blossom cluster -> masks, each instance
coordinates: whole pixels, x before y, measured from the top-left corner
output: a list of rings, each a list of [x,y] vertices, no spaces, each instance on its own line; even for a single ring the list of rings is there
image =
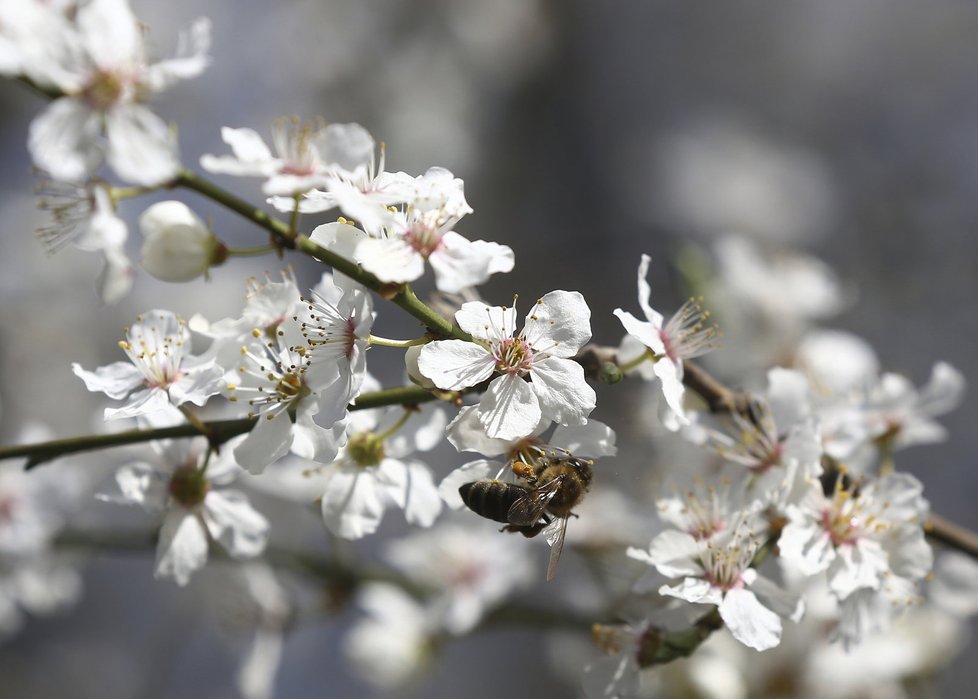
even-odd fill
[[[317,515],[332,555],[325,567],[332,606],[355,600],[364,613],[343,640],[349,662],[366,680],[392,691],[416,679],[443,642],[471,632],[544,574],[527,539],[542,533],[550,547],[549,581],[566,542],[598,572],[594,606],[595,632],[597,647],[613,658],[596,661],[582,682],[593,696],[632,696],[647,689],[652,668],[694,651],[712,631],[727,629],[693,658],[752,651],[784,652],[789,631],[818,625],[819,658],[857,652],[938,598],[974,614],[978,595],[967,560],[938,563],[924,533],[930,511],[920,480],[895,468],[898,451],[946,437],[936,418],[958,406],[966,383],[960,372],[939,360],[924,387],[880,368],[875,353],[858,338],[811,329],[806,321],[837,311],[842,296],[820,264],[799,257],[790,273],[774,274],[750,243],[733,237],[717,245],[717,270],[704,295],[737,299],[740,310],[762,304],[801,277],[805,290],[822,284],[824,308],[808,308],[800,322],[790,304],[764,309],[771,323],[782,321],[804,336],[778,364],[761,360],[741,392],[702,382],[700,356],[722,372],[721,332],[698,295],[667,316],[652,306],[650,255],[638,259],[636,317],[631,298],[600,312],[622,324],[614,347],[592,347],[591,306],[579,291],[560,289],[502,306],[485,302],[478,287],[515,267],[514,249],[499,242],[468,239],[455,230],[470,213],[462,179],[438,165],[420,174],[385,170],[386,149],[360,124],[281,118],[271,127],[271,146],[250,126],[220,129],[230,154],[203,154],[198,166],[214,176],[259,178],[263,201],[286,218],[251,209],[180,164],[173,130],[145,104],[150,97],[206,69],[211,24],[199,18],[180,37],[175,58],[151,62],[144,32],[125,0],[4,0],[0,5],[0,74],[23,79],[53,98],[29,129],[31,158],[49,177],[40,202],[53,218],[39,236],[50,250],[69,244],[102,254],[101,299],[116,302],[132,288],[134,269],[125,250],[128,226],[115,210],[119,200],[185,185],[271,232],[270,254],[303,253],[332,266],[307,287],[293,270],[248,280],[240,312],[220,319],[150,308],[121,333],[119,360],[93,369],[71,366],[89,391],[106,395],[106,431],[125,424],[137,435],[112,474],[93,489],[98,501],[138,505],[154,516],[155,575],[188,586],[214,555],[235,560],[235,575],[256,613],[255,638],[238,678],[246,696],[268,696],[298,599],[260,559],[276,564],[271,542],[289,537],[296,522],[272,516],[268,500]],[[50,554],[67,516],[58,502],[71,483],[39,460],[37,471],[0,470],[0,632],[15,628],[22,612],[54,607],[78,591],[77,574]],[[254,254],[228,246],[184,201],[166,200],[147,207],[140,215],[142,268],[163,281],[196,280],[235,255]],[[620,447],[614,427],[597,419],[597,378],[641,388],[642,445],[657,487],[612,466]],[[386,513],[399,511],[413,531],[379,547],[384,574],[348,561],[344,542],[386,533]],[[397,341],[373,334],[384,309],[396,305],[419,321],[415,337]],[[392,356],[405,385],[383,386],[374,362]],[[429,268],[438,300],[425,304],[412,290]],[[472,459],[446,469],[445,443]],[[128,188],[95,178],[105,164]],[[34,574],[49,577],[49,588],[21,580]],[[683,465],[663,476],[668,460]]]

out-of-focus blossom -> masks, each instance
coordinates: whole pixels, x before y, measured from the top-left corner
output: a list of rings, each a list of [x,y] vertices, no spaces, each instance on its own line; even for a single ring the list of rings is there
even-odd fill
[[[810,576],[825,572],[832,592],[841,601],[860,590],[876,591],[897,575],[917,582],[930,571],[933,555],[925,540],[922,524],[927,514],[927,503],[921,495],[923,487],[917,479],[907,474],[890,474],[862,486],[856,491],[843,485],[841,477],[837,479],[834,491],[826,496],[816,481],[803,500],[787,507],[788,520],[777,542],[785,563]]]
[[[418,582],[437,591],[432,606],[432,613],[440,619],[440,625],[453,634],[463,634],[472,630],[485,614],[516,590],[527,585],[535,576],[528,549],[512,537],[500,536],[495,527],[466,518],[467,525],[448,523],[391,543],[387,548],[386,557],[393,565]]]
[[[659,222],[681,231],[691,230],[708,235],[738,231],[772,242],[799,243],[823,235],[831,229],[836,213],[836,195],[827,167],[814,153],[795,146],[773,142],[761,135],[729,121],[711,120],[670,136],[660,142],[654,155],[655,185],[652,211]],[[641,192],[643,205],[649,203],[648,190]]]
[[[156,577],[171,577],[179,586],[187,585],[192,574],[206,563],[211,541],[219,543],[233,558],[252,559],[263,552],[270,527],[265,517],[252,507],[243,493],[222,487],[234,480],[239,467],[230,459],[231,449],[222,450],[222,455],[210,455],[189,439],[169,442],[152,442],[146,450],[146,460],[133,463],[120,469],[115,475],[115,490],[102,493],[100,499],[123,504],[138,504],[148,511],[163,515],[156,557]]]
[[[267,178],[262,190],[267,194],[280,197],[286,205],[289,198],[326,184],[330,168],[336,164],[328,158],[341,157],[335,150],[319,146],[331,142],[328,131],[343,127],[334,125],[328,127],[316,122],[303,124],[296,118],[275,120],[272,129],[272,141],[275,151],[274,155],[259,134],[252,129],[223,127],[221,131],[222,139],[232,148],[233,156],[216,156],[208,154],[201,157],[201,166],[209,172],[239,176],[254,176]]]
[[[145,37],[126,0],[92,0],[78,7],[73,23],[61,23],[56,36],[48,36],[43,51],[30,56],[23,69],[38,82],[61,91],[65,96],[55,99],[31,125],[28,143],[34,162],[57,179],[78,182],[92,175],[105,157],[119,177],[138,184],[157,185],[173,178],[180,168],[173,137],[166,123],[143,104],[145,98],[179,81],[199,75],[207,65],[210,40],[210,21],[199,17],[179,39],[177,56],[151,64],[147,59]]]
[[[103,253],[104,265],[97,282],[97,290],[102,302],[113,305],[128,294],[132,286],[134,269],[125,251],[128,229],[124,221],[117,216],[109,188],[97,182],[90,182],[84,185],[50,181],[41,185],[38,207],[51,213],[52,222],[38,230],[38,235],[47,250],[53,253],[70,242],[82,250]]]
[[[397,408],[384,413],[376,409],[355,411],[350,414],[345,445],[334,462],[322,468],[326,481],[321,500],[321,511],[327,528],[337,536],[347,539],[359,539],[376,531],[386,509],[391,506],[402,508],[407,522],[425,527],[432,524],[441,510],[442,505],[429,468],[419,460],[409,457],[413,452],[432,450],[442,438],[446,418],[441,408],[425,409],[418,413]]]
[[[345,638],[344,651],[353,666],[364,680],[381,689],[392,690],[408,686],[415,682],[431,657],[433,649],[433,641],[438,631],[428,610],[405,592],[391,585],[373,583],[362,588],[358,596],[358,603],[367,616],[356,623]]]

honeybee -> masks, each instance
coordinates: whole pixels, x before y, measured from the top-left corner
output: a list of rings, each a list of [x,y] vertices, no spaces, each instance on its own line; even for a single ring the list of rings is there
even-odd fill
[[[458,489],[465,506],[481,516],[505,524],[504,531],[519,532],[530,539],[546,529],[550,530],[547,538],[551,548],[546,580],[552,580],[563,548],[568,519],[573,515],[572,511],[588,491],[592,477],[592,461],[576,457],[566,451],[553,449],[539,455],[530,463],[514,460],[510,465],[514,473],[525,481],[526,485],[491,479],[485,479],[464,484]]]

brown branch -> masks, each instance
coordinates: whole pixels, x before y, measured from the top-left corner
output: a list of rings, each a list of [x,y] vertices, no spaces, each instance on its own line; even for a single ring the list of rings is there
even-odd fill
[[[938,514],[931,514],[924,525],[925,534],[933,540],[967,554],[978,560],[978,534],[952,522]]]

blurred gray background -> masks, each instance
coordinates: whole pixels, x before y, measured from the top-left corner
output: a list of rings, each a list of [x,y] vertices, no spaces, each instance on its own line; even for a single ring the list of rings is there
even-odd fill
[[[250,126],[266,136],[273,117],[291,114],[362,123],[387,145],[388,169],[417,173],[442,164],[464,179],[473,214],[459,228],[464,235],[507,243],[516,251],[517,269],[486,286],[485,297],[500,304],[516,290],[526,299],[555,288],[578,289],[591,303],[595,341],[615,345],[622,334],[613,307],[635,308],[635,270],[640,252],[651,253],[654,301],[672,309],[686,293],[668,258],[686,244],[708,247],[714,234],[735,230],[823,257],[857,293],[845,313],[826,324],[855,332],[874,345],[885,367],[924,382],[935,359],[949,360],[974,384],[978,373],[978,30],[978,4],[952,0],[830,0],[707,2],[476,0],[211,0],[156,3],[132,0],[161,57],[171,53],[178,29],[199,14],[214,19],[213,64],[201,78],[178,86],[155,103],[159,114],[179,125],[183,161],[194,168],[200,153],[225,153],[220,126]],[[111,361],[122,329],[137,313],[159,305],[216,319],[239,310],[246,275],[280,269],[275,260],[234,261],[205,281],[174,287],[140,274],[132,295],[116,307],[99,308],[93,289],[98,261],[73,249],[48,259],[30,231],[43,219],[33,208],[31,169],[25,146],[28,123],[44,103],[21,85],[0,83],[0,204],[4,213],[0,255],[0,435],[9,443],[26,422],[44,420],[58,436],[84,433],[100,420],[101,405],[70,372],[71,360],[89,368]],[[0,649],[0,693],[5,697],[231,697],[236,654],[182,591],[151,580],[149,557],[109,557],[87,567],[85,596],[78,608],[60,617],[36,620]],[[422,697],[572,696],[575,687],[546,673],[539,636],[529,632],[484,633],[452,645],[421,693]],[[971,391],[962,407],[942,420],[952,435],[945,444],[902,452],[897,464],[921,477],[934,510],[978,530],[978,393]],[[748,192],[746,208],[727,222],[712,215],[717,194],[707,183],[694,193],[677,186],[676,154],[697,145],[751,162],[772,152],[792,163],[772,191]],[[313,624],[290,637],[278,682],[279,696],[373,696],[344,666],[336,644],[349,612],[334,623]],[[239,246],[262,242],[261,233],[189,194],[177,194]],[[973,645],[948,669],[939,686],[940,696],[972,696],[978,675]],[[221,184],[257,202],[258,182],[227,179]],[[615,425],[614,394],[602,390],[597,416]],[[132,223],[150,199],[123,203],[121,213]],[[316,271],[302,260],[292,258],[301,280],[314,280]],[[393,337],[412,325],[392,318],[381,325]]]

